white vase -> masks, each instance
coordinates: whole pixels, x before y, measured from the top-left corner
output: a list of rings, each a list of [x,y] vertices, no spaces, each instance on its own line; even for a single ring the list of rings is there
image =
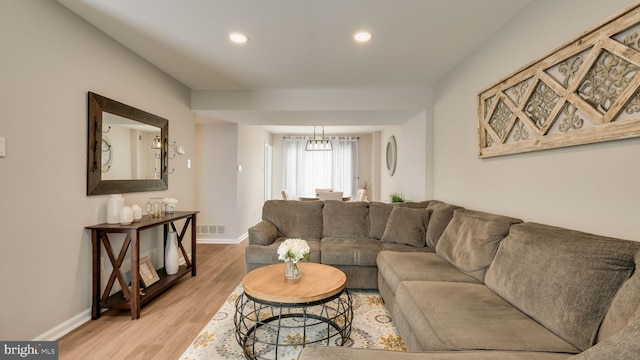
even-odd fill
[[[124,200],[120,194],[114,194],[109,197],[107,204],[107,224],[116,224],[120,223],[120,212],[124,205]]]
[[[132,223],[134,219],[134,216],[133,211],[130,207],[126,206],[125,206],[121,209],[119,217],[121,226],[122,225],[128,225]]]
[[[176,205],[174,204],[164,203],[166,204],[166,208],[165,213],[169,214],[173,214],[175,211],[175,209]]]
[[[142,210],[140,206],[136,204],[135,204],[131,206],[131,208],[133,212],[133,220],[134,222],[139,221],[142,219]]]
[[[177,273],[179,268],[179,259],[177,243],[177,234],[174,232],[168,232],[167,239],[165,251],[165,270],[168,275],[173,275]]]

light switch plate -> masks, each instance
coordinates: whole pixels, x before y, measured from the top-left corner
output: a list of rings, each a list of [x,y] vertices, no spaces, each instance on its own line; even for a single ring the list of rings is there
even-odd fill
[[[6,156],[6,142],[5,137],[0,137],[0,157],[2,157]]]

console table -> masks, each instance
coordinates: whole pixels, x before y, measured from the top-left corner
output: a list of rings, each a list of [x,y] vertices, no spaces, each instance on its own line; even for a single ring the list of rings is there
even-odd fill
[[[91,230],[92,250],[92,319],[99,319],[102,308],[109,308],[130,309],[132,319],[138,319],[140,315],[140,307],[151,300],[182,277],[190,272],[192,276],[196,276],[196,215],[199,211],[177,211],[172,214],[166,214],[162,217],[154,218],[145,215],[141,220],[128,225],[112,224],[101,224],[84,227]],[[163,225],[164,243],[166,244],[169,227],[177,234],[177,244],[187,264],[180,266],[177,274],[167,275],[163,267],[157,270],[160,280],[145,288],[142,296],[138,288],[140,282],[139,265],[140,239],[140,231]],[[101,242],[105,249],[113,269],[102,295],[100,293],[101,283]],[[120,268],[129,248],[131,248],[131,284],[137,284],[129,289],[123,273]],[[116,259],[108,234],[121,233],[126,234],[122,247]],[[191,224],[191,260],[187,255],[187,253],[181,242]],[[181,231],[177,230],[174,221],[186,219],[186,221]],[[110,296],[111,291],[116,280],[122,289]]]

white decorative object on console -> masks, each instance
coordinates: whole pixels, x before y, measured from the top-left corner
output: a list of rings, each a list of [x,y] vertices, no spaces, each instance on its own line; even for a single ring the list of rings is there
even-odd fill
[[[132,223],[134,219],[133,211],[130,207],[126,206],[124,206],[121,210],[119,216],[121,226],[122,225],[128,225]]]
[[[133,220],[134,222],[139,221],[142,219],[142,210],[140,206],[136,204],[135,204],[131,206],[131,208],[133,212]]]
[[[167,239],[165,251],[165,270],[168,275],[173,275],[177,273],[179,269],[179,258],[177,244],[177,234],[174,232],[169,232],[167,235]]]
[[[163,201],[165,205],[165,213],[169,214],[173,214],[175,211],[176,207],[178,203],[178,200],[174,198],[164,198]]]
[[[119,214],[124,205],[124,200],[120,194],[114,194],[109,197],[107,204],[107,224],[118,224],[120,221]]]

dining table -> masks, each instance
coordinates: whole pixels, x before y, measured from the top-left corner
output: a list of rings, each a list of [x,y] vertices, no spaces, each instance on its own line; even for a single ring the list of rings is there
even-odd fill
[[[315,195],[302,195],[298,196],[298,199],[301,201],[315,201],[319,200],[319,195],[317,194]],[[342,199],[342,201],[349,201],[351,200],[351,196],[343,196]]]

